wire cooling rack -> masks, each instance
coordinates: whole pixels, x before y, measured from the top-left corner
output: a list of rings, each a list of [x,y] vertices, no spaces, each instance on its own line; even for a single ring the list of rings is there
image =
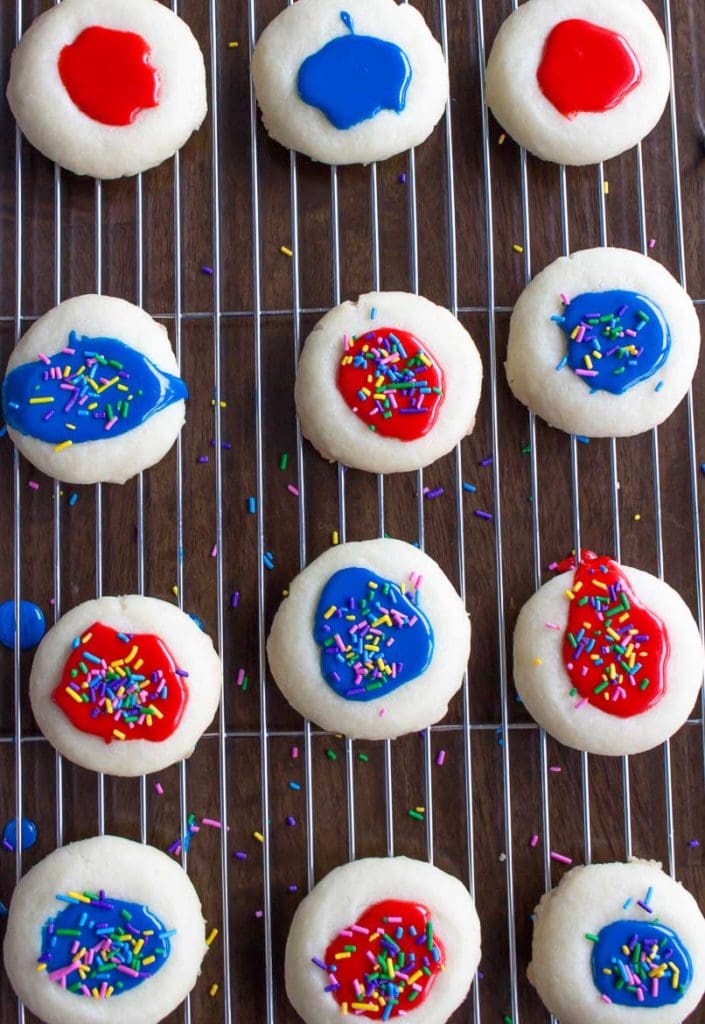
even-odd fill
[[[450,59],[452,99],[446,119],[418,151],[370,168],[328,169],[284,152],[262,132],[249,82],[248,58],[260,30],[281,8],[283,0],[172,0],[203,45],[210,76],[210,115],[205,127],[171,163],[132,181],[92,183],[54,169],[22,140],[5,105],[0,113],[0,358],[2,363],[31,321],[63,298],[99,290],[135,301],[166,323],[192,394],[188,422],[175,449],[160,465],[124,487],[73,488],[42,478],[0,441],[0,599],[32,599],[54,617],[95,594],[139,591],[170,599],[201,618],[225,657],[225,693],[219,716],[189,762],[144,780],[116,780],[87,773],[56,756],[35,728],[26,698],[30,656],[0,649],[0,816],[33,818],[40,838],[31,850],[0,854],[0,894],[7,904],[15,879],[58,844],[107,830],[167,848],[195,814],[228,827],[200,826],[182,860],[202,895],[209,926],[220,929],[197,986],[173,1022],[294,1022],[283,988],[283,951],[288,925],[301,894],[336,864],[359,856],[403,853],[432,860],[470,885],[483,922],[483,974],[452,1021],[548,1021],[526,978],[532,908],[564,870],[551,850],[581,862],[638,855],[656,857],[703,900],[702,822],[704,809],[703,705],[669,745],[636,758],[607,760],[565,750],[537,729],[514,698],[509,657],[512,626],[520,605],[543,580],[545,564],[582,543],[661,575],[678,588],[703,625],[699,458],[703,451],[700,372],[693,393],[662,428],[638,439],[581,443],[535,422],[509,395],[502,367],[511,304],[535,271],[570,250],[607,242],[640,249],[667,265],[702,303],[705,290],[702,106],[705,7],[687,0],[648,0],[667,36],[676,86],[663,121],[642,146],[605,166],[568,171],[533,161],[506,139],[482,105],[482,67],[511,0],[424,0],[419,5]],[[264,648],[268,625],[290,577],[331,543],[385,534],[417,542],[439,561],[467,602],[475,629],[468,675],[443,724],[393,743],[363,743],[323,734],[289,709],[268,677]],[[301,441],[291,394],[298,350],[321,311],[371,288],[416,290],[452,309],[472,332],[484,357],[485,383],[477,430],[459,449],[424,472],[383,479],[327,466]],[[5,65],[22,32],[49,0],[7,0],[0,11],[0,36]],[[2,977],[0,1021],[31,1020]]]

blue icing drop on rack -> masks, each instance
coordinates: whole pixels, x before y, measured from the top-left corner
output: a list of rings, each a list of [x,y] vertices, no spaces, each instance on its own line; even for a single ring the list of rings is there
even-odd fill
[[[67,347],[49,358],[43,355],[10,371],[4,380],[2,392],[2,407],[7,424],[19,433],[56,446],[108,439],[125,434],[171,404],[188,397],[188,391],[182,379],[161,370],[147,357],[121,341],[112,338],[79,336],[71,331]]]
[[[19,642],[21,650],[27,650],[38,645],[43,637],[46,630],[46,623],[44,614],[39,606],[30,601],[20,600],[20,611]],[[16,628],[15,605],[14,600],[9,600],[0,604],[0,644],[11,649],[14,648]]]
[[[644,295],[630,291],[612,290],[601,292],[581,294],[571,300],[562,317],[553,317],[568,337],[567,365],[593,390],[604,390],[617,395],[622,395],[637,384],[653,376],[666,363],[671,347],[671,336],[665,316],[657,304]]]
[[[631,920],[618,920],[601,929],[592,950],[592,969],[594,982],[599,992],[614,1004],[645,1009],[661,1007],[678,1003],[686,992],[692,978],[693,968],[691,957],[677,934],[662,923]]]
[[[153,912],[144,906],[108,896],[103,891],[57,894],[58,900],[67,904],[53,917],[47,920],[42,929],[42,947],[38,961],[49,980],[79,995],[101,998],[114,997],[135,988],[154,976],[165,963],[170,953],[170,932]]]
[[[304,102],[319,109],[336,129],[345,130],[372,118],[385,109],[399,113],[405,108],[407,91],[412,77],[411,65],[405,52],[394,43],[371,36],[355,34],[352,20],[348,12],[342,11],[340,17],[349,34],[334,38],[302,62],[298,76],[298,92]]]
[[[315,614],[314,637],[321,649],[321,673],[332,690],[345,699],[365,702],[385,696],[418,676],[428,668],[434,652],[433,627],[418,606],[418,589],[411,598],[396,584],[366,569],[351,567],[340,570],[331,576],[323,590]]]

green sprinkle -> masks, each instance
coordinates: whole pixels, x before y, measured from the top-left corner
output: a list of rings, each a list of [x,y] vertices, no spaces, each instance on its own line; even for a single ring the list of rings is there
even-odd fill
[[[358,760],[364,763],[367,763],[369,759],[367,754],[362,753],[358,753],[357,758],[358,756]]]
[[[286,470],[288,462],[288,453],[285,452],[280,455],[279,467],[282,471]]]
[[[423,821],[425,820],[424,815],[417,811],[413,809],[409,809],[408,813],[409,817],[410,817],[416,820]]]
[[[585,933],[584,937],[588,940],[595,943],[599,942],[599,937],[595,935],[592,933]]]
[[[331,749],[327,749],[326,752],[326,756],[332,761],[337,761],[337,755],[335,751]]]

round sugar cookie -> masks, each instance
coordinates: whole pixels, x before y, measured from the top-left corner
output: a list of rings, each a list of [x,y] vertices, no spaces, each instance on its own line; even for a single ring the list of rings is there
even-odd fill
[[[554,737],[567,746],[597,754],[614,755],[634,754],[653,748],[673,735],[686,722],[702,683],[705,662],[698,627],[683,599],[664,581],[641,570],[620,565],[606,557],[585,550],[577,570],[572,557],[557,566],[561,573],[542,586],[521,609],[514,632],[514,681],[519,695],[532,717]]]
[[[486,100],[497,120],[514,140],[542,159],[570,165],[585,165],[607,160],[633,147],[654,129],[664,110],[670,91],[670,65],[664,35],[657,21],[643,0],[527,0],[501,26],[489,58],[486,75]]]
[[[252,59],[252,74],[265,128],[274,140],[317,161],[332,164],[366,164],[388,158],[424,142],[444,113],[449,93],[448,72],[443,53],[418,10],[395,0],[302,0],[286,8],[263,30]]]
[[[405,1016],[414,1024],[443,1024],[467,996],[480,959],[480,923],[470,894],[460,881],[431,864],[403,857],[362,859],[336,868],[313,888],[296,910],[287,941],[285,960],[286,990],[291,1003],[306,1024],[339,1024],[341,1013],[359,1011],[364,1020],[380,1020],[388,1001],[394,1004],[386,1019]],[[380,956],[391,959],[394,974],[379,971],[375,961]],[[349,957],[336,958],[338,953],[351,952]],[[356,984],[364,986],[361,995]]]
[[[39,728],[59,752],[84,768],[115,775],[136,776],[160,770],[191,755],[197,742],[210,723],[219,704],[222,685],[222,666],[210,639],[189,616],[175,606],[155,598],[131,595],[99,598],[77,606],[63,616],[46,635],[36,652],[30,676],[30,701]]]
[[[605,247],[577,252],[552,263],[531,282],[517,301],[511,319],[506,367],[508,384],[516,397],[549,424],[570,433],[594,437],[630,436],[649,430],[664,421],[680,403],[690,387],[697,364],[700,347],[700,326],[693,303],[682,287],[662,265],[635,251]]]
[[[74,173],[105,179],[137,174],[161,163],[180,149],[203,121],[207,112],[205,65],[199,46],[186,23],[158,0],[65,0],[39,16],[25,33],[12,58],[7,97],[14,116],[27,139],[48,158]]]
[[[31,869],[18,884],[12,896],[3,953],[6,971],[17,995],[33,1014],[50,1024],[156,1024],[178,1006],[195,985],[207,946],[199,897],[183,868],[158,849],[109,835],[81,840],[56,850]]]
[[[382,474],[422,468],[444,455],[473,430],[482,382],[482,362],[473,340],[458,320],[447,310],[417,295],[398,292],[373,292],[361,296],[355,303],[348,301],[327,312],[307,338],[298,366],[295,396],[303,434],[326,459],[337,459],[348,466]]]
[[[158,462],[172,447],[185,421],[186,386],[181,379],[166,329],[143,310],[123,300],[101,295],[85,295],[64,301],[37,320],[12,351],[2,389],[2,411],[11,438],[23,455],[38,469],[67,483],[86,484],[101,482],[122,483]]]
[[[684,887],[662,871],[658,862],[634,859],[626,863],[610,863],[576,867],[563,876],[558,887],[545,894],[535,910],[532,957],[527,976],[550,1012],[564,1024],[670,1024],[680,1024],[697,1008],[705,989],[705,921],[695,899]]]
[[[470,651],[470,622],[462,601],[441,568],[430,557],[412,545],[390,538],[336,545],[319,556],[294,579],[274,619],[266,647],[271,671],[280,690],[296,710],[329,731],[361,739],[391,739],[427,727],[446,716],[449,700],[461,686]]]

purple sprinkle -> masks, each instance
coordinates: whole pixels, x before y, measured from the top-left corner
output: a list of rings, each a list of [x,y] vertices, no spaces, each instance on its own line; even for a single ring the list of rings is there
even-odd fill
[[[200,271],[204,274],[209,275],[213,275],[214,272],[212,267],[207,266],[202,266]]]
[[[486,511],[479,509],[474,511],[475,516],[487,520],[493,520],[493,515]]]
[[[688,846],[692,848],[696,848],[700,846],[700,841],[696,839],[692,839],[688,842]]]
[[[298,887],[296,884],[292,884],[287,887],[287,891],[290,893],[295,893],[298,891]]]
[[[247,859],[247,853],[243,851],[236,851],[234,855],[236,859],[243,860]]]
[[[290,827],[294,827],[296,824],[296,820],[293,816],[289,815],[285,820],[287,825]]]
[[[197,461],[201,464],[208,463],[209,461],[209,457],[207,456],[200,456]]]
[[[406,173],[401,173],[398,180],[400,184],[406,184],[407,180],[407,176]]]
[[[327,973],[328,969],[325,963],[316,957],[312,957],[312,962]]]
[[[493,463],[493,456],[491,455],[477,463],[480,467],[484,467],[489,465]]]
[[[239,599],[240,595],[237,591],[232,594],[231,599],[231,608],[237,608],[239,603]]]
[[[425,493],[425,497],[428,499],[433,499],[438,497],[445,493],[444,488],[440,487],[433,490],[427,490]]]

